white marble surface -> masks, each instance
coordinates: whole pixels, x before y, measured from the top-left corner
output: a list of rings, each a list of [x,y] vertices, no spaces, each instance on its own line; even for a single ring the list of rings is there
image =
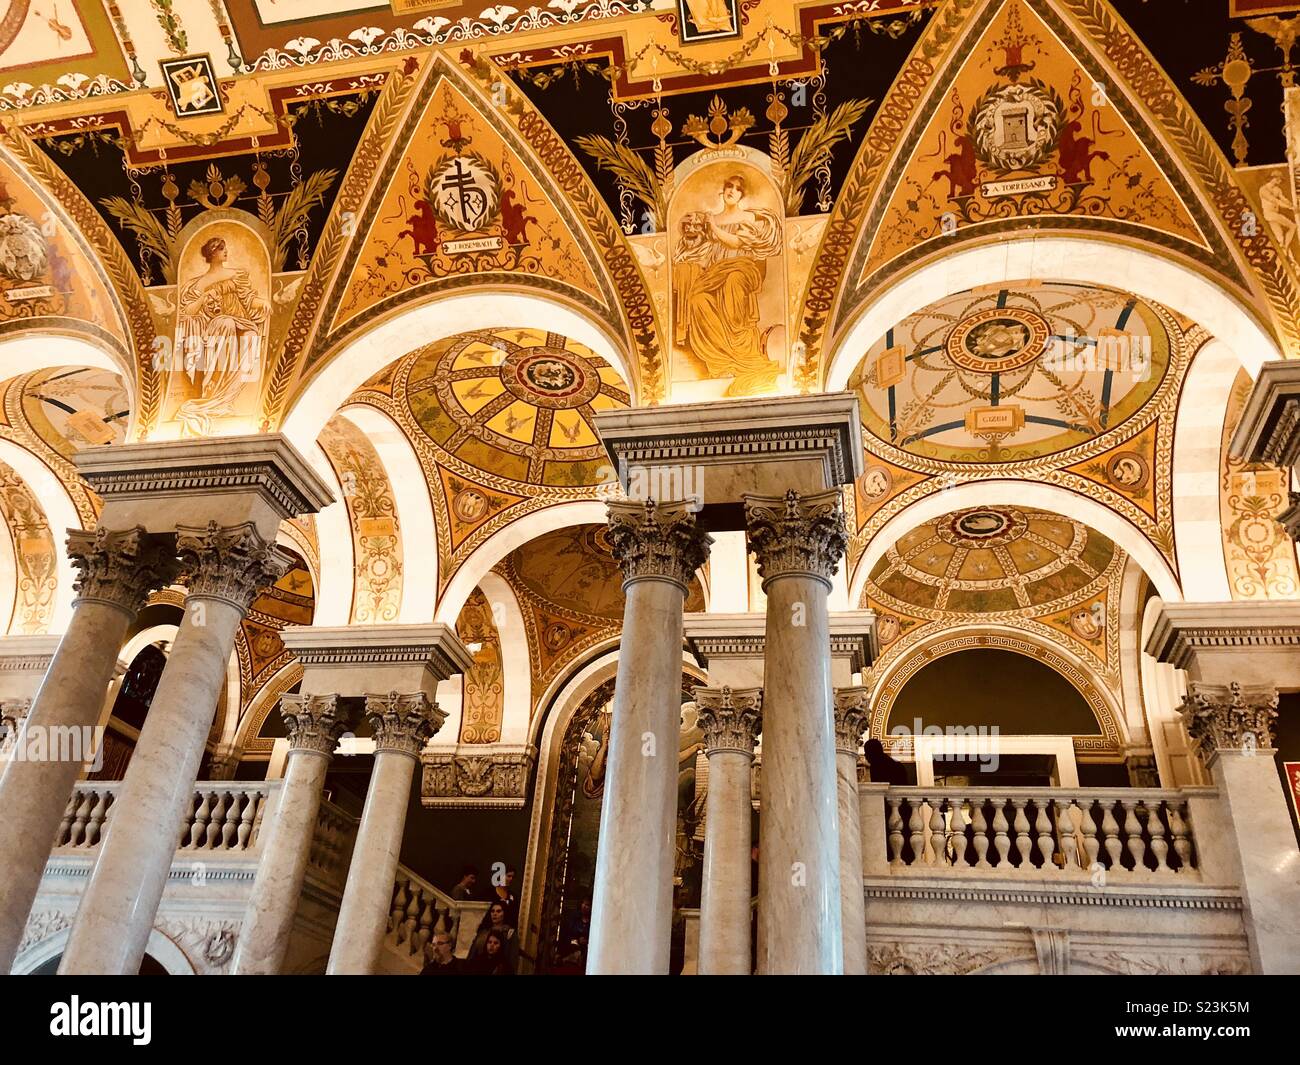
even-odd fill
[[[1300,855],[1273,755],[1262,751],[1219,751],[1210,767],[1238,846],[1246,920],[1252,955],[1259,974],[1300,974]]]
[[[751,971],[751,837],[750,756],[736,750],[715,750],[708,755],[709,767],[701,904],[699,917],[698,972],[702,975],[748,975]]]
[[[0,809],[3,813],[4,831],[0,831],[0,954],[0,974],[9,972],[69,797],[82,769],[82,762],[71,760],[32,761],[10,758],[0,774]],[[27,717],[26,728],[90,728],[97,724],[117,654],[130,623],[126,611],[100,601],[82,601],[75,611]]]
[[[845,975],[865,975],[867,970],[862,841],[861,835],[856,753],[839,750],[836,754],[836,767],[840,848],[840,890],[843,943],[843,970]]]
[[[261,840],[261,858],[231,968],[236,975],[273,975],[281,972],[291,938],[320,807],[324,781],[331,757],[318,751],[299,749],[290,751],[274,815],[264,821]]]
[[[758,937],[758,973],[763,974],[838,974],[844,968],[840,892],[840,851],[826,585],[810,576],[784,576],[769,581],[763,733],[763,804],[760,816],[760,871]]]
[[[59,970],[61,974],[132,974],[138,972],[175,852],[180,826],[193,799],[193,788],[242,612],[223,599],[191,597],[133,754],[101,851],[77,912],[76,920]]]
[[[328,975],[369,975],[376,971],[390,910],[405,824],[409,796],[417,759],[409,754],[391,750],[379,750],[376,755],[361,821],[358,830],[327,968]]]
[[[595,974],[667,974],[669,965],[679,736],[683,594],[680,587],[668,581],[648,579],[629,583],[611,723],[611,733],[599,834],[587,972]]]

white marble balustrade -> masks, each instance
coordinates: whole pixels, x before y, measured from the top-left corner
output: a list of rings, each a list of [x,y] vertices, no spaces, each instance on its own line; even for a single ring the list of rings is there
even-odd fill
[[[896,787],[883,791],[886,856],[890,873],[923,872],[932,876],[945,868],[1010,876],[1033,874],[1090,876],[1103,871],[1107,877],[1200,879],[1199,867],[1188,797],[1178,791],[1123,789],[1080,789]]]
[[[406,867],[398,866],[381,964],[386,972],[384,961],[395,954],[399,971],[422,968],[424,961],[424,949],[436,931],[451,934],[454,954],[462,958],[467,955],[488,903],[457,901]]]

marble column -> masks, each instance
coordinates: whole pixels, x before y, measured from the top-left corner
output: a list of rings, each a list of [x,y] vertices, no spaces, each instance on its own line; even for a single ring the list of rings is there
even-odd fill
[[[862,737],[869,724],[869,689],[855,686],[835,689],[834,708],[839,829],[840,833],[840,872],[844,975],[867,975],[867,955],[865,933],[864,873],[858,771],[858,755]]]
[[[843,968],[837,778],[831,680],[831,657],[827,598],[835,570],[848,542],[839,489],[801,496],[791,489],[782,497],[744,496],[749,546],[756,556],[767,602],[765,649],[758,936],[758,972],[762,974],[840,974]]]
[[[288,947],[316,828],[326,773],[339,739],[348,724],[335,695],[307,695],[287,694],[281,697],[280,710],[288,729],[289,751],[275,815],[263,829],[261,858],[231,967],[235,975],[276,975],[280,970]]]
[[[704,734],[708,771],[698,959],[699,975],[748,975],[751,971],[751,858],[752,833],[751,768],[756,737],[761,727],[762,690],[722,688],[695,688],[698,723]]]
[[[609,540],[624,573],[625,607],[611,719],[609,747],[599,833],[587,971],[594,974],[667,974],[669,966],[682,670],[683,608],[688,582],[705,559],[711,540],[682,501],[663,503],[609,503]]]
[[[27,736],[88,736],[98,721],[106,688],[129,627],[150,591],[170,583],[177,573],[171,538],[148,535],[141,527],[111,532],[103,526],[94,531],[69,531],[68,552],[78,572],[73,615],[25,720],[25,733],[15,743],[27,743]],[[0,973],[9,973],[72,789],[84,766],[80,759],[32,760],[21,756],[12,749],[0,780],[0,806],[7,829],[0,834]]]
[[[1232,826],[1239,857],[1245,920],[1254,967],[1259,974],[1300,974],[1300,862],[1285,795],[1277,773],[1272,722],[1277,716],[1278,691],[1270,686],[1217,685],[1193,681],[1189,686],[1182,711],[1191,737],[1196,740]]]
[[[412,782],[419,755],[427,740],[440,728],[447,715],[422,692],[407,694],[392,692],[386,695],[367,695],[365,711],[376,743],[374,764],[339,913],[326,974],[331,975],[369,975],[376,971],[390,910]]]
[[[134,974],[138,971],[173,859],[182,823],[191,810],[194,785],[239,625],[256,594],[279,578],[289,566],[288,556],[261,536],[253,522],[223,527],[212,521],[206,528],[178,526],[176,545],[189,586],[184,615],[142,729],[112,815],[112,820],[78,910],[59,970],[60,974]]]

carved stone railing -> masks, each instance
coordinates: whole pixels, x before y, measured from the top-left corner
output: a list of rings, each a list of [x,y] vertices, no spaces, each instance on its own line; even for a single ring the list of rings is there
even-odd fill
[[[1102,873],[1108,878],[1188,882],[1202,879],[1193,824],[1192,803],[1183,792],[1140,789],[1079,789],[894,787],[883,790],[883,840],[867,841],[871,846],[882,847],[888,875],[941,875],[947,870],[1003,877],[1046,876],[1086,879]],[[867,867],[877,864],[879,852],[868,856]]]
[[[435,932],[446,932],[452,936],[454,954],[462,958],[467,955],[488,904],[484,902],[457,901],[404,866],[399,865],[395,883],[385,944],[388,950],[397,954],[407,968],[419,969],[424,963],[424,950]]]
[[[251,852],[255,850],[261,822],[279,786],[279,782],[201,781],[196,787],[189,815],[182,827],[177,848],[189,855],[199,851]],[[83,853],[96,851],[111,820],[113,805],[121,787],[121,781],[85,782],[77,784],[65,810],[55,845],[56,852]]]
[[[341,884],[345,881],[355,840],[358,819],[328,801],[322,801],[318,811],[316,828],[308,858],[308,869],[328,882],[336,882]]]

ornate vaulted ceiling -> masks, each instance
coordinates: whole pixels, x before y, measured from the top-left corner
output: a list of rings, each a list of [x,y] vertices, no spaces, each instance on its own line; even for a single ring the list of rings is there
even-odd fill
[[[1149,402],[1184,361],[1184,327],[1172,313],[1120,292],[1094,286],[1038,282],[1024,285],[992,286],[955,293],[894,325],[865,355],[849,382],[859,395],[865,428],[882,448],[949,462],[1016,462],[1064,452],[1100,438],[1132,434]]]

